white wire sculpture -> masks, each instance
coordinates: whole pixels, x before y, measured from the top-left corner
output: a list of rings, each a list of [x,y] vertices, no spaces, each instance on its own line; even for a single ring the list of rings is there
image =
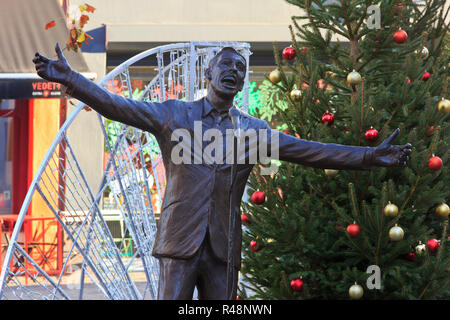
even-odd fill
[[[74,120],[84,107],[84,103],[79,103],[67,119],[54,139],[31,184],[17,218],[3,262],[0,277],[0,299],[84,299],[88,281],[91,291],[93,286],[101,297],[108,299],[157,299],[159,262],[151,255],[156,231],[155,214],[151,200],[152,188],[157,201],[161,204],[164,196],[165,180],[164,168],[159,148],[154,137],[147,132],[116,122],[109,121],[98,114],[99,124],[103,133],[106,147],[110,154],[99,189],[95,194],[81,168],[67,133]],[[206,95],[207,85],[204,73],[211,58],[223,47],[232,46],[247,59],[247,71],[243,92],[242,107],[245,112],[248,108],[248,86],[250,46],[246,43],[228,42],[191,42],[166,45],[148,50],[131,58],[114,69],[98,83],[104,87],[116,83],[127,97],[144,101],[164,101],[169,98],[191,101]],[[54,216],[54,220],[67,239],[63,251],[62,266],[55,272],[45,271],[45,254],[37,252],[40,246],[25,246],[20,237],[30,204],[36,197],[40,197]],[[134,249],[128,257],[121,254],[121,247],[117,245],[100,206],[102,196],[108,187],[116,205],[119,210],[124,223],[123,237],[119,242],[122,246],[128,242]],[[145,87],[139,97],[133,96],[131,67],[142,59],[156,57],[158,74]],[[137,264],[145,276],[140,282],[133,279]],[[151,164],[150,171],[145,168],[146,158]]]

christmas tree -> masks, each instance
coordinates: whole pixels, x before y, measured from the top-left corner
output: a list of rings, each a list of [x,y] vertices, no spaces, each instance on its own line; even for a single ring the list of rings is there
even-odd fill
[[[261,166],[256,166],[250,177],[248,192],[253,200],[243,204],[243,256],[240,298],[256,299],[450,299],[449,279],[450,275],[448,225],[449,179],[447,166],[450,99],[448,88],[450,58],[446,46],[448,11],[443,0],[417,1],[377,0],[346,0],[334,1],[312,0],[288,0],[293,6],[293,12],[302,12],[302,16],[294,16],[289,27],[292,39],[291,47],[279,48],[274,42],[275,69],[260,87],[262,106],[258,116],[275,122],[278,129],[302,139],[338,144],[376,147],[400,127],[395,144],[412,143],[413,151],[406,167],[378,167],[365,171],[343,171],[316,169],[281,161],[277,172],[271,176],[261,175]]]

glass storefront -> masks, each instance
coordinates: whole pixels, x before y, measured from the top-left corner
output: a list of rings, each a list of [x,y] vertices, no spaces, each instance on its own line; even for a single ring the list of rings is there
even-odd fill
[[[13,120],[12,116],[14,109],[14,100],[2,100],[0,103],[0,214],[12,214],[12,180],[13,136]]]

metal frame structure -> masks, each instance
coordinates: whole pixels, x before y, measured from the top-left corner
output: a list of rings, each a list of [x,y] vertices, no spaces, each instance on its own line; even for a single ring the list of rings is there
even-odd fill
[[[79,103],[62,126],[47,152],[29,188],[10,239],[0,276],[0,299],[83,299],[87,277],[105,299],[156,299],[159,276],[158,262],[151,254],[156,232],[155,216],[151,199],[152,187],[156,186],[156,196],[162,204],[165,187],[164,167],[158,146],[154,137],[147,132],[116,122],[109,122],[98,113],[98,118],[110,156],[98,191],[94,193],[85,176],[67,134],[72,123],[84,107],[84,103]],[[117,67],[103,78],[98,84],[104,87],[116,79],[126,97],[133,98],[130,66],[145,58],[156,55],[158,75],[145,86],[144,92],[136,99],[144,101],[164,101],[169,98],[191,101],[206,95],[207,83],[204,74],[210,60],[221,48],[231,45],[247,59],[247,69],[243,95],[243,110],[248,111],[248,84],[250,47],[248,43],[228,42],[191,42],[173,44],[157,47],[138,54]],[[40,197],[54,216],[55,220],[68,239],[62,270],[59,274],[50,275],[32,258],[33,254],[24,250],[19,241],[19,235],[30,204],[35,197]],[[127,234],[131,237],[136,253],[125,261],[118,248],[102,214],[99,201],[108,186],[125,223]],[[138,286],[131,273],[137,261],[145,274],[145,286]],[[150,155],[151,171],[145,168],[145,155]],[[80,258],[78,272],[73,272],[74,261],[76,257]],[[149,181],[155,182],[150,186]]]

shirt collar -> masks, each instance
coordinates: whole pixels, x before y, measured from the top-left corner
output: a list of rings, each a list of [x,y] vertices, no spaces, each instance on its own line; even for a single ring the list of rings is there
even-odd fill
[[[212,111],[216,111],[218,115],[225,116],[223,115],[228,115],[228,111],[220,111],[215,108],[208,100],[209,99],[205,98],[205,102],[203,105],[203,111],[202,116],[203,118],[209,115]]]

